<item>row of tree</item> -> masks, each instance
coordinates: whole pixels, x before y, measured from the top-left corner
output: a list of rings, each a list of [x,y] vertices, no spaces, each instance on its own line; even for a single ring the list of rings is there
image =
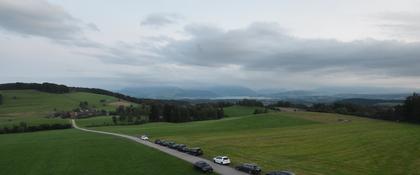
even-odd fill
[[[330,104],[321,104],[323,103],[314,104],[306,109],[310,111],[321,112],[335,113],[353,115],[371,118],[387,120],[396,121],[400,121],[420,123],[420,96],[415,93],[407,98],[402,105],[394,106],[385,106],[365,105],[350,103],[342,103],[338,102]]]
[[[235,103],[238,105],[243,106],[259,107],[263,107],[264,105],[261,101],[250,99],[244,99]]]
[[[222,107],[219,107],[217,103],[208,103],[192,105],[165,104],[156,103],[151,105],[150,109],[149,120],[153,122],[158,122],[162,121],[169,122],[180,122],[197,121],[202,120],[219,119],[224,117],[224,112]]]
[[[66,129],[73,127],[69,124],[58,124],[60,123],[52,124],[47,124],[33,125],[29,125],[25,122],[20,122],[20,123],[16,125],[16,124],[9,127],[10,126],[4,126],[2,129],[0,126],[0,134],[13,133],[30,132],[47,130]]]
[[[6,84],[0,84],[0,90],[24,90],[31,89],[40,91],[44,92],[55,93],[66,93],[70,92],[70,88],[64,85],[60,85],[51,83],[41,83],[43,84],[35,83],[8,83]]]
[[[113,115],[112,120],[115,125],[120,124],[142,124],[147,122],[148,120],[149,111],[150,111],[148,107],[144,105],[140,105],[136,107],[132,105],[128,106],[119,106],[116,110],[115,112],[111,113]]]

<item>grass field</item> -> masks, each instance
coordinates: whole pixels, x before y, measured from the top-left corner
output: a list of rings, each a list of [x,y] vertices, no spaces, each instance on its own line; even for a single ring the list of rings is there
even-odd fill
[[[0,135],[0,174],[9,175],[46,175],[50,174],[71,175],[79,174],[88,175],[113,175],[117,174],[132,175],[137,175],[141,174],[148,175],[174,174],[179,175],[195,175],[200,173],[192,168],[192,165],[188,163],[153,149],[125,139],[97,134],[84,132],[71,129],[70,130],[50,131],[16,134],[6,134]]]
[[[207,158],[219,155],[229,155],[235,165],[241,162],[251,162],[259,164],[265,170],[291,170],[300,175],[353,175],[357,174],[372,175],[420,175],[420,125],[397,123],[333,114],[306,112],[275,112],[264,114],[253,115],[254,107],[233,106],[225,109],[225,113],[230,117],[219,120],[203,121],[184,123],[152,123],[141,125],[96,127],[92,129],[137,135],[147,134],[153,139],[158,138],[172,140],[192,146],[202,147]],[[49,131],[32,133],[0,135],[0,174],[190,174],[197,174],[187,163],[126,140],[107,136],[85,133],[70,129],[59,131]],[[0,126],[9,123],[24,121],[34,124],[48,122],[68,122],[67,120],[43,118],[54,109],[65,110],[77,107],[80,101],[87,101],[92,105],[106,109],[114,109],[116,104],[121,105],[115,98],[87,93],[53,94],[31,91],[1,91],[5,98],[5,104],[0,107]],[[110,115],[77,120],[79,126],[95,125],[112,122]],[[103,98],[106,103],[100,103]]]
[[[254,113],[255,109],[264,109],[261,107],[250,107],[234,105],[235,106],[232,106],[224,108],[224,112],[227,117],[236,117],[241,116],[252,115]]]
[[[60,123],[68,123],[68,120],[46,118],[46,116],[55,111],[68,111],[78,107],[79,103],[82,101],[87,101],[89,105],[98,109],[113,110],[118,106],[115,105],[122,104],[127,105],[132,103],[118,101],[116,98],[108,96],[89,93],[80,92],[61,94],[56,94],[41,92],[33,90],[9,90],[5,91],[0,91],[4,98],[3,103],[0,107],[0,127],[16,125],[23,121],[29,124],[28,125]],[[105,100],[105,102],[101,102],[101,100]]]
[[[420,126],[409,124],[393,123],[389,122],[342,115],[304,112],[281,112],[248,116],[242,117],[228,118],[220,120],[195,122],[177,124],[165,123],[153,123],[136,126],[123,126],[99,127],[95,129],[129,134],[133,135],[148,134],[153,138],[159,138],[168,139],[194,146],[202,147],[205,152],[205,157],[210,158],[217,155],[227,155],[231,157],[234,165],[240,162],[253,162],[262,166],[264,170],[277,170],[289,169],[301,175],[315,175],[320,174],[343,175],[364,174],[368,175],[401,174],[420,174]]]

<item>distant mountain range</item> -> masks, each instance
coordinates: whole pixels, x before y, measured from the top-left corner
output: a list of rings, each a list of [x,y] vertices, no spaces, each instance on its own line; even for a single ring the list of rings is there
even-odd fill
[[[363,89],[358,94],[356,90],[342,90],[332,89],[334,88],[310,90],[293,90],[289,91],[285,90],[279,90],[269,89],[256,91],[242,86],[218,86],[201,88],[187,89],[171,86],[155,86],[151,87],[130,87],[119,90],[118,92],[128,95],[141,98],[168,99],[233,99],[250,98],[263,99],[284,100],[302,103],[312,103],[321,102],[326,103],[346,99],[367,99],[390,100],[401,100],[411,94],[408,90],[406,93],[400,92],[396,92],[392,93],[390,90],[368,89],[367,90]],[[380,93],[373,93],[378,92]]]

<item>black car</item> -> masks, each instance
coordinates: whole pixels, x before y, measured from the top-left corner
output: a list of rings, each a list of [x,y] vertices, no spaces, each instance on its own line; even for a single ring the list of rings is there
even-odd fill
[[[183,151],[181,150],[187,146],[184,144],[177,144],[177,145],[174,149],[178,150],[179,151]]]
[[[154,142],[155,144],[159,144],[159,146],[162,142],[162,140],[158,139],[157,138]]]
[[[167,141],[164,146],[169,147],[174,146],[172,145],[177,144],[175,142],[171,141]]]
[[[173,144],[168,146],[170,147],[169,148],[173,149],[177,149],[177,147],[181,144]]]
[[[201,148],[188,148],[187,151],[188,154],[196,156],[199,156],[203,155],[203,150],[202,152]]]
[[[240,171],[248,173],[254,175],[259,175],[261,172],[261,168],[258,166],[254,164],[246,163],[240,165],[235,167],[235,169],[239,170]]]
[[[209,173],[213,172],[213,168],[207,163],[203,161],[198,161],[194,163],[194,167],[202,171],[203,172]]]
[[[182,147],[178,149],[178,151],[186,153],[188,152],[189,148],[185,146],[186,147]]]
[[[276,171],[274,172],[270,172],[265,175],[296,175],[292,172],[288,171]]]

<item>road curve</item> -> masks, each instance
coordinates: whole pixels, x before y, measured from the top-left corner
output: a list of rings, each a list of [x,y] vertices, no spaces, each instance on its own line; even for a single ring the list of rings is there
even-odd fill
[[[151,142],[142,140],[136,137],[130,136],[128,135],[109,132],[100,131],[87,129],[78,127],[74,119],[72,119],[71,122],[73,127],[76,129],[88,132],[110,135],[114,136],[121,137],[137,142],[150,147],[158,150],[173,156],[191,163],[194,163],[198,161],[204,161],[211,165],[213,167],[214,171],[215,172],[221,175],[248,175],[235,169],[228,166],[225,166],[214,163],[213,162],[203,158],[194,156],[184,153],[162,146],[155,144]]]

